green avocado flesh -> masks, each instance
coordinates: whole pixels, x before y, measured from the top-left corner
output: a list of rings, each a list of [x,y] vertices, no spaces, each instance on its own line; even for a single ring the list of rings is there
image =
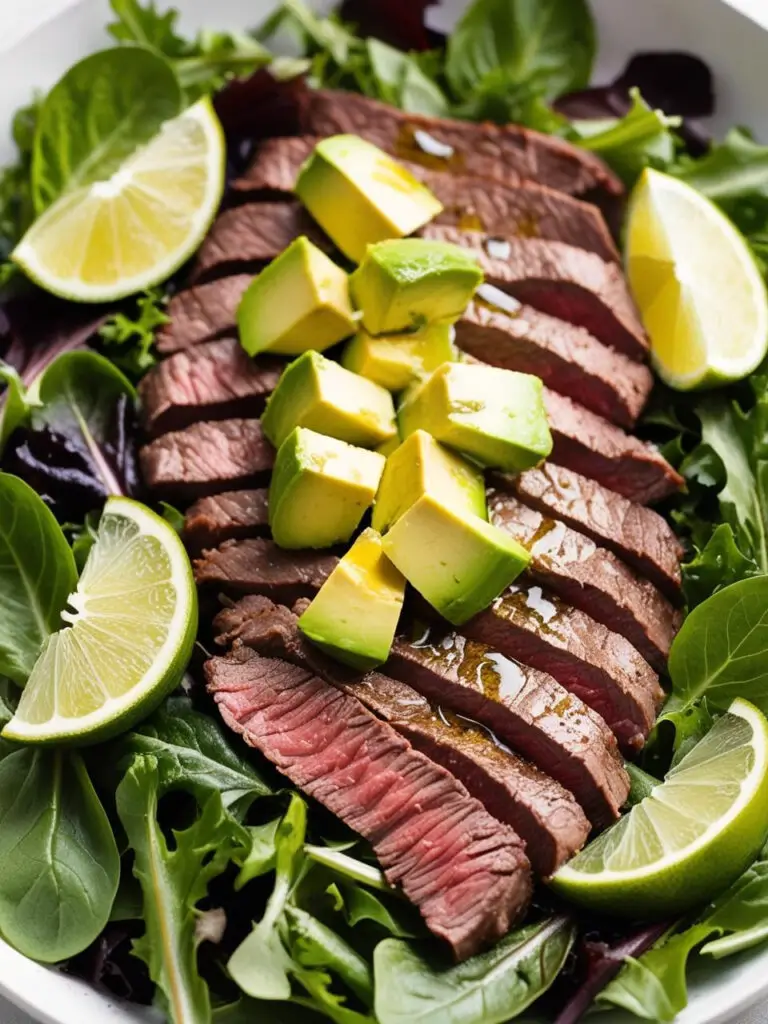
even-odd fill
[[[392,238],[401,238],[414,232],[443,210],[442,205],[428,189],[394,159],[370,143],[354,135],[339,135],[321,140],[300,171],[294,190],[307,209],[343,253],[354,262],[362,261],[369,244]]]
[[[261,421],[265,436],[278,448],[296,427],[301,426],[362,447],[377,447],[397,434],[392,397],[389,392],[375,383],[344,368],[314,351],[307,351],[286,368],[268,402]]]
[[[425,430],[441,442],[470,456],[485,466],[517,472],[537,466],[552,451],[552,441],[543,400],[543,385],[539,377],[483,365],[453,363],[441,366],[423,383],[416,386],[404,396],[398,414],[400,433],[404,439],[417,430]]]
[[[297,428],[282,444],[277,453],[269,494],[269,523],[274,541],[282,548],[321,548],[348,541],[358,526],[365,512],[373,502],[385,464],[383,456],[307,429]]]
[[[299,627],[310,640],[337,659],[360,670],[368,670],[386,662],[393,641],[404,599],[405,580],[383,553],[381,538],[376,531],[369,529],[362,533],[328,578],[312,602],[299,619]]]
[[[409,508],[397,521],[383,539],[383,551],[409,582],[445,619],[458,627],[487,607],[523,572],[530,560],[530,554],[511,537],[481,518],[451,509],[426,494]]]
[[[241,343],[250,356],[265,351],[295,356],[311,348],[323,350],[354,333],[357,326],[350,302],[348,275],[326,255],[305,237],[301,236],[295,240],[253,280],[245,292],[238,307],[237,320]]]
[[[375,382],[388,390],[397,392],[403,390],[420,377],[431,372],[445,362],[456,359],[456,352],[452,341],[453,327],[448,324],[435,324],[415,333],[378,338],[371,336],[363,329],[345,346],[341,361],[343,366]]]
[[[350,277],[350,289],[354,305],[361,311],[363,327],[370,335],[382,335],[420,329],[432,323],[453,323],[461,316],[483,278],[481,270],[472,254],[452,244],[418,239],[387,240],[370,246],[361,264]]]
[[[453,510],[487,519],[487,508],[484,476],[480,468],[440,444],[424,431],[418,429],[404,441],[388,458],[374,506],[372,525],[383,534],[413,505],[423,496],[427,496]]]

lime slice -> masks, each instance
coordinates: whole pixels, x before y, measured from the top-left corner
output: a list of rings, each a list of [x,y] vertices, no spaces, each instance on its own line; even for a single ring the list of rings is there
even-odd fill
[[[630,197],[626,237],[625,258],[629,282],[651,340],[653,362],[660,376],[669,386],[681,390],[712,386],[740,379],[755,370],[768,350],[768,303],[764,281],[746,242],[731,222],[705,197],[685,182],[646,168]]]
[[[222,130],[209,99],[204,99],[164,125],[159,133],[120,167],[108,180],[92,183],[62,195],[29,229],[11,256],[40,287],[65,298],[83,302],[99,302],[124,297],[163,281],[198,248],[218,208],[223,191],[225,174],[225,145]]]
[[[190,563],[182,543],[172,527],[148,508],[130,499],[111,497],[105,505],[95,544],[91,550],[78,585],[61,617],[69,624],[48,639],[25,687],[15,715],[2,732],[5,738],[28,743],[89,743],[124,730],[151,711],[182,677],[194,643],[197,626],[197,599]]]
[[[550,883],[561,895],[585,907],[627,917],[647,918],[675,916],[707,901],[739,876],[756,857],[768,833],[768,721],[753,705],[739,698],[653,792],[557,872]]]

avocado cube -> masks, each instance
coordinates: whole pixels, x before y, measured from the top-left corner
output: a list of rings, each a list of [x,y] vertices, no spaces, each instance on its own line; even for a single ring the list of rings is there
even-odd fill
[[[425,431],[416,430],[388,457],[375,502],[372,521],[373,527],[383,534],[414,504],[422,497],[426,495],[459,512],[487,519],[487,508],[484,476],[480,468],[439,443]]]
[[[257,276],[245,291],[238,307],[237,320],[241,343],[250,356],[265,351],[287,355],[296,355],[310,349],[324,350],[354,333],[357,325],[350,301],[348,275],[306,237],[302,236],[295,240]]]
[[[444,362],[454,360],[457,354],[452,341],[453,329],[450,324],[435,324],[415,333],[376,338],[370,335],[363,329],[345,346],[341,361],[343,366],[373,381],[391,391],[401,391],[418,378],[433,371]]]
[[[518,472],[534,467],[549,455],[552,449],[552,440],[544,404],[542,380],[535,376],[478,364],[448,363],[435,370],[429,378],[406,393],[399,408],[398,417],[401,436],[405,438],[418,429],[426,430],[441,442],[470,456],[483,466]]]
[[[530,560],[530,553],[510,536],[481,518],[448,507],[430,495],[424,495],[401,516],[383,539],[383,551],[415,589],[450,623],[458,627],[487,607],[523,572]]]
[[[390,393],[371,381],[349,371],[315,351],[307,351],[286,368],[267,404],[261,420],[264,435],[278,448],[295,427],[301,426],[362,447],[375,447],[397,435],[393,402]]]
[[[313,217],[348,258],[358,264],[363,258],[368,244],[409,235],[427,223],[444,208],[430,191],[397,161],[374,145],[355,135],[338,135],[322,140],[302,167],[295,185],[295,192]]]
[[[269,523],[274,541],[282,548],[321,548],[348,541],[358,526],[363,515],[373,502],[385,464],[384,456],[303,428],[296,428],[282,444],[277,452],[268,499]]]
[[[462,315],[484,276],[472,253],[452,244],[420,239],[403,239],[382,242],[369,247],[361,264],[350,277],[350,289],[354,305],[361,311],[363,327],[372,335],[390,334],[420,329],[428,324],[454,322]]]
[[[358,538],[330,575],[312,602],[299,619],[299,628],[315,644],[337,659],[360,670],[369,670],[385,662],[389,655],[404,600],[405,580],[383,553],[380,534],[368,528]]]

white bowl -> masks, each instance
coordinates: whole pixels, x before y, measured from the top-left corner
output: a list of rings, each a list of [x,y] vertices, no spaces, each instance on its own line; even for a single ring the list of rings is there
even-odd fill
[[[685,49],[706,58],[717,75],[718,111],[713,123],[720,132],[735,123],[750,125],[762,138],[768,138],[768,112],[764,92],[764,72],[768,55],[768,1],[757,0],[591,0],[599,23],[601,49],[596,80],[603,80],[619,71],[630,52],[646,49]],[[28,102],[35,88],[47,88],[78,58],[110,43],[105,28],[109,15],[106,0],[68,0],[73,6],[19,41],[0,61],[0,162],[8,161],[13,153],[7,129],[14,111]],[[160,1020],[155,1012],[106,998],[80,981],[26,959],[0,940],[0,993],[44,1024],[142,1024]],[[677,1018],[677,1024],[742,1024],[745,1011],[768,995],[768,947],[720,962],[700,960],[692,966],[689,1007]],[[257,23],[276,4],[266,0],[177,0],[183,31],[192,32],[208,24],[221,29],[247,27]],[[429,13],[430,24],[447,30],[465,5],[465,0],[444,0]],[[623,1024],[637,1019],[621,1012],[600,1013],[599,1024]],[[22,0],[0,0],[0,32],[4,16],[1,8]],[[332,0],[320,0],[313,5],[320,8],[333,6]],[[158,0],[162,8],[175,0]]]

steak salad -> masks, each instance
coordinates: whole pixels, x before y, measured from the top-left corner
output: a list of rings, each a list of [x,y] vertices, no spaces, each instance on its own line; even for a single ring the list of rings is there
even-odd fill
[[[19,161],[0,175],[2,343],[0,414],[0,936],[26,956],[76,975],[123,1000],[152,1005],[172,1024],[334,1021],[341,1024],[576,1022],[591,1008],[617,1007],[653,1021],[672,1020],[686,1006],[685,967],[694,956],[709,965],[766,940],[768,840],[768,518],[764,492],[768,303],[764,281],[766,150],[741,129],[713,142],[691,120],[713,113],[710,70],[690,54],[639,54],[615,83],[589,88],[595,29],[585,0],[473,0],[447,40],[425,28],[422,3],[348,3],[325,19],[288,0],[254,32],[178,35],[176,14],[136,0],[112,0],[114,48],[86,57],[14,121]],[[274,55],[288,36],[299,56]]]

